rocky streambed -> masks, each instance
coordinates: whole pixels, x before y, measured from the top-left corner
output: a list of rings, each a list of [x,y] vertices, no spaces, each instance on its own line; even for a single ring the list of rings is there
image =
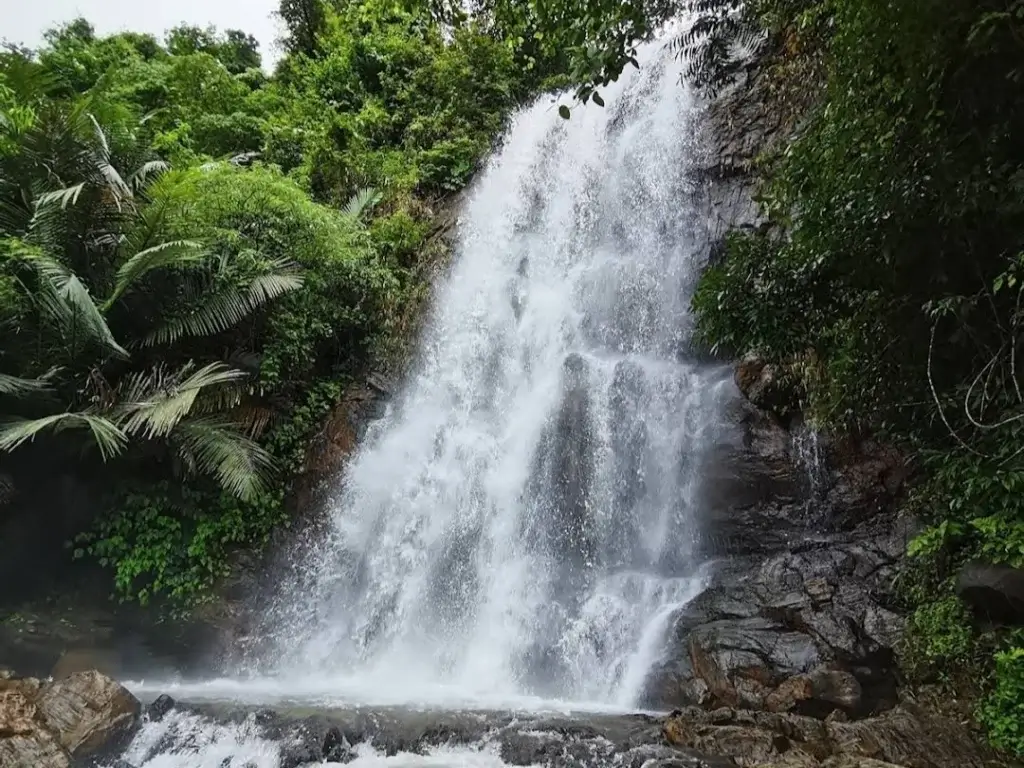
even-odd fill
[[[82,672],[58,682],[8,678],[0,682],[0,767],[11,768],[298,768],[306,766],[538,766],[568,768],[619,766],[626,768],[888,768],[979,768],[1001,764],[958,723],[927,712],[908,699],[882,715],[851,722],[838,715],[824,720],[799,715],[748,711],[725,707],[709,710],[691,707],[667,715],[566,712],[451,711],[369,707],[324,708],[285,704],[271,708],[220,703],[188,703],[161,696],[145,706],[120,684],[96,672]]]

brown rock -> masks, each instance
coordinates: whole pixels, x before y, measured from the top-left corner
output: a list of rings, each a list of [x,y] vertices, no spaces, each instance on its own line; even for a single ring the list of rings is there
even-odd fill
[[[826,579],[819,577],[812,577],[805,580],[803,584],[805,593],[810,597],[815,604],[821,605],[830,601],[835,589]]]
[[[990,750],[974,741],[968,731],[956,722],[906,704],[884,715],[853,722],[823,721],[799,715],[733,710],[706,712],[692,707],[679,711],[663,724],[663,731],[672,744],[710,754],[730,757],[742,768],[983,768],[993,764]]]
[[[662,732],[667,742],[671,745],[680,747],[684,747],[688,746],[690,735],[687,729],[683,718],[674,717],[668,719],[663,723]]]
[[[74,674],[63,680],[54,682],[43,687],[37,701],[39,712],[49,729],[59,734],[59,742],[74,758],[85,757],[115,746],[129,737],[140,716],[141,706],[139,701],[119,683],[95,671]]]
[[[112,654],[98,650],[88,649],[73,649],[63,652],[51,671],[50,677],[57,681],[68,677],[75,673],[95,670],[109,676],[116,676],[119,672],[117,661]]]
[[[0,765],[4,768],[71,768],[71,758],[62,747],[56,736],[45,729],[41,728],[29,735],[21,735],[4,738],[0,736]]]
[[[863,692],[859,681],[849,672],[843,670],[827,669],[820,669],[814,671],[808,676],[812,686],[812,698],[817,701],[833,704],[852,712],[858,709],[861,703]]]
[[[5,738],[30,734],[39,726],[35,721],[37,709],[30,692],[12,686],[6,690],[0,691],[0,738]]]
[[[814,691],[812,683],[808,676],[802,675],[792,677],[784,681],[770,694],[766,697],[765,704],[766,709],[771,712],[784,712],[792,710],[798,703],[812,698]]]

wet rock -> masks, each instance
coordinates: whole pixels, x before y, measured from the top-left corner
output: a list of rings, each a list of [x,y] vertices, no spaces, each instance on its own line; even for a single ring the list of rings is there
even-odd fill
[[[124,745],[138,722],[141,705],[128,691],[114,681],[94,671],[77,673],[59,681],[42,684],[33,679],[7,679],[0,682],[0,766],[32,766],[36,768],[66,768],[72,761],[105,756]]]
[[[176,704],[175,700],[168,695],[162,694],[150,704],[146,711],[148,720],[152,722],[159,722],[169,712],[175,708]]]
[[[742,395],[756,407],[778,418],[786,419],[798,409],[798,397],[791,381],[777,365],[768,362],[756,354],[745,356],[735,368],[735,382]]]
[[[990,621],[1008,624],[1024,624],[1024,570],[1007,566],[976,563],[971,563],[964,566],[958,577],[957,590],[960,596],[976,615]]]
[[[819,669],[808,674],[795,676],[784,681],[765,698],[764,705],[769,711],[776,712],[796,711],[804,714],[833,715],[836,711],[855,712],[860,710],[863,692],[861,684],[851,673],[841,670]]]
[[[43,686],[37,701],[40,714],[49,728],[59,733],[62,746],[75,758],[90,756],[123,744],[130,736],[139,719],[141,706],[138,700],[119,683],[94,671],[74,674],[65,679]]]
[[[896,649],[905,620],[892,609],[891,586],[915,525],[893,511],[908,470],[901,454],[871,441],[820,440],[821,457],[812,485],[797,440],[778,421],[741,397],[733,406],[734,432],[714,462],[702,506],[702,528],[712,533],[698,541],[698,551],[714,559],[703,593],[676,613],[667,643],[668,652],[647,678],[643,703],[651,708],[668,709],[690,705],[746,708],[827,716],[837,708],[857,718],[892,707],[897,701]],[[765,382],[762,362],[750,359],[738,368],[737,380],[749,393]]]
[[[828,759],[822,764],[824,768],[903,768],[892,763],[884,762],[869,758],[846,756],[841,756]]]
[[[116,654],[106,650],[90,648],[78,648],[64,651],[50,672],[50,676],[55,680],[66,678],[76,673],[95,670],[109,676],[116,676],[120,671],[120,666]]]
[[[891,764],[913,768],[982,768],[993,758],[990,751],[974,742],[969,732],[958,723],[908,706],[902,706],[880,716],[849,723],[831,721],[825,722],[797,715],[731,711],[707,712],[694,708],[682,710],[667,718],[663,725],[663,734],[668,743],[732,757],[740,768],[886,768]]]

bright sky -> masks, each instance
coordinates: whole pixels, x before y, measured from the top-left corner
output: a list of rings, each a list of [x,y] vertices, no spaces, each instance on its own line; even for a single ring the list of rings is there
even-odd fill
[[[40,43],[45,29],[82,15],[90,21],[100,35],[127,30],[151,33],[161,40],[165,31],[183,22],[204,27],[211,23],[219,29],[236,28],[253,35],[259,40],[265,68],[270,68],[279,56],[273,41],[279,36],[277,20],[271,17],[278,5],[277,0],[0,0],[0,38],[34,47]]]

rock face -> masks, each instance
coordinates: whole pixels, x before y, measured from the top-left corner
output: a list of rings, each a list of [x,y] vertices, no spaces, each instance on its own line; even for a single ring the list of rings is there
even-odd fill
[[[883,768],[890,765],[911,768],[983,768],[992,764],[993,755],[973,741],[967,731],[956,722],[926,713],[912,703],[906,702],[884,715],[855,722],[843,722],[840,718],[824,721],[801,716],[739,711],[729,708],[707,711],[690,708],[674,713],[663,723],[663,733],[668,743],[728,758],[741,768]]]
[[[719,458],[704,503],[703,529],[713,533],[700,543],[705,554],[717,559],[701,595],[678,611],[669,640],[669,653],[649,677],[644,704],[666,709],[690,705],[743,708],[826,717],[834,711],[856,718],[895,705],[897,678],[893,651],[902,631],[903,618],[891,609],[890,586],[913,529],[910,522],[892,511],[907,473],[899,454],[875,443],[820,443],[809,458],[801,436],[783,429],[771,416],[747,402],[738,403],[735,441]]]
[[[137,699],[119,684],[95,671],[76,673],[60,681],[43,684],[34,678],[0,680],[0,766],[15,768],[67,768],[78,760],[102,757],[125,744],[138,724],[141,706]]]
[[[799,399],[783,370],[752,354],[740,361],[735,370],[736,396],[732,436],[707,465],[697,555],[714,560],[703,593],[677,613],[667,639],[668,653],[649,675],[642,704],[664,710],[691,705],[857,718],[893,707],[897,699],[897,675],[894,652],[904,621],[892,608],[891,583],[914,526],[893,512],[908,471],[899,453],[869,441],[817,439],[800,425]],[[766,225],[754,202],[756,157],[783,144],[792,133],[798,116],[775,105],[764,66],[754,59],[740,73],[739,80],[709,105],[705,124],[708,149],[699,176],[706,182],[712,240],[732,229],[760,229]]]

